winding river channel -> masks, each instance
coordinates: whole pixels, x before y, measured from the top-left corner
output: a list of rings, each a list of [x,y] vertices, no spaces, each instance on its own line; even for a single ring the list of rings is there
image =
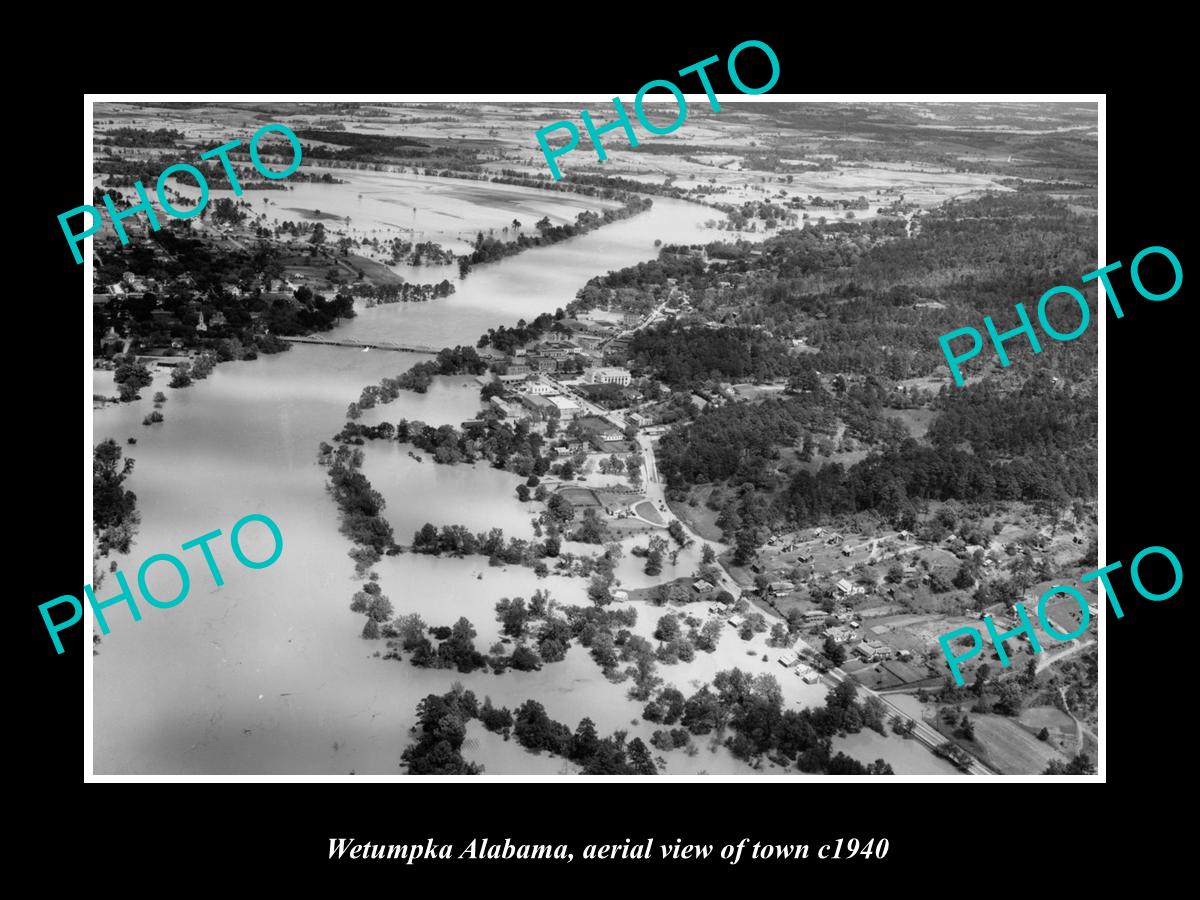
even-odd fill
[[[208,379],[186,390],[168,390],[163,375],[137,402],[94,411],[94,442],[113,436],[137,462],[128,486],[136,492],[143,521],[132,553],[115,559],[127,574],[151,554],[176,551],[180,544],[257,511],[271,517],[283,531],[284,552],[276,564],[258,572],[235,563],[224,537],[213,544],[226,584],[216,587],[195,550],[187,552],[193,585],[187,601],[172,609],[143,608],[143,620],[135,624],[122,606],[109,609],[111,630],[94,658],[94,764],[97,774],[398,774],[419,699],[457,682],[510,708],[531,697],[571,727],[588,714],[603,734],[622,728],[648,739],[655,726],[640,720],[641,704],[626,698],[627,685],[608,683],[583,647],[573,646],[565,660],[534,672],[496,675],[423,669],[374,657],[384,642],[361,640],[362,617],[347,609],[357,582],[316,455],[318,445],[341,429],[347,406],[363,388],[426,356],[296,344],[288,353],[220,365]],[[368,308],[330,334],[437,345],[472,344],[486,329],[565,306],[591,276],[655,257],[654,241],[692,243],[707,239],[699,225],[715,213],[697,205],[657,198],[651,211],[551,247],[538,248],[473,272],[448,299]],[[485,467],[449,467],[415,462],[399,445],[368,447],[365,473],[388,501],[386,513],[401,544],[425,521],[504,528],[506,534],[529,535],[532,508],[515,500],[516,475]],[[492,606],[502,596],[525,596],[544,587],[561,603],[586,603],[583,580],[554,576],[540,580],[522,567],[489,568],[484,558],[443,559],[403,553],[379,563],[380,584],[399,612],[419,611],[429,624],[450,624],[463,614],[476,625],[478,647],[485,652],[499,636]],[[423,395],[404,393],[382,415],[456,425],[477,410],[478,388],[448,378]],[[561,759],[533,755],[472,723],[464,754],[494,774],[551,774],[565,770]],[[717,650],[687,667],[663,667],[662,675],[687,693],[721,668],[739,665],[771,671],[730,632]],[[839,740],[837,747],[867,760],[885,755],[901,774],[952,772],[913,743],[873,736],[870,748]],[[704,742],[698,754],[667,753],[670,772],[743,773],[748,767]],[[774,667],[789,702],[820,703],[826,692]],[[151,569],[150,588],[161,596],[175,596],[179,582],[168,566]],[[155,389],[168,394],[163,425],[142,427]],[[629,586],[645,578],[627,556],[618,573]],[[646,608],[635,630],[649,636],[659,612]],[[95,372],[95,392],[111,394],[111,372]],[[682,553],[677,574],[691,573],[696,559]],[[115,595],[117,585],[108,577],[98,596]]]

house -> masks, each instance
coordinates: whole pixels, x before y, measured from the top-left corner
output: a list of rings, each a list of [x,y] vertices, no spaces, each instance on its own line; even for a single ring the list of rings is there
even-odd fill
[[[798,665],[800,661],[798,656],[793,651],[780,656],[778,659],[779,663],[786,668],[790,668]]]
[[[710,592],[714,589],[714,585],[702,579],[694,582],[692,586],[698,593],[703,594]]]
[[[795,590],[795,585],[792,581],[781,580],[769,584],[769,588],[773,595],[778,596],[784,595],[790,593]]]
[[[803,682],[810,685],[818,683],[820,680],[820,676],[816,671],[811,671],[803,676]]]
[[[520,389],[532,394],[548,395],[556,392],[556,388],[549,383],[541,379],[531,378],[524,382]]]
[[[840,593],[844,596],[848,596],[854,592],[853,587],[847,579],[840,579],[836,582],[835,586]]]
[[[866,662],[872,662],[876,659],[875,650],[871,647],[869,642],[865,641],[853,647],[853,652],[860,657]]]
[[[612,596],[614,601],[621,602],[627,601],[629,598],[628,591],[621,589],[612,591]]]
[[[829,615],[823,611],[824,610],[810,610],[804,613],[802,617],[806,622],[813,622],[822,621]]]
[[[893,655],[892,649],[883,643],[877,641],[865,640],[854,648],[854,652],[868,662],[890,659]]]
[[[628,414],[627,418],[631,423],[640,428],[650,424],[650,419],[643,414],[634,412]]]
[[[631,381],[631,375],[628,370],[620,367],[595,367],[588,370],[585,374],[585,381],[590,384],[617,384],[623,386],[629,385]]]
[[[852,629],[841,626],[826,629],[822,636],[831,638],[838,644],[846,643],[855,637]]]

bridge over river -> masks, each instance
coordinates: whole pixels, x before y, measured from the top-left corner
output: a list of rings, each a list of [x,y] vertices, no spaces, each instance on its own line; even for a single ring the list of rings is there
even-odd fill
[[[353,348],[358,349],[370,349],[433,354],[439,353],[440,348],[416,344],[403,344],[387,341],[369,341],[325,338],[319,335],[311,336],[280,336],[278,339],[292,343],[304,343]]]

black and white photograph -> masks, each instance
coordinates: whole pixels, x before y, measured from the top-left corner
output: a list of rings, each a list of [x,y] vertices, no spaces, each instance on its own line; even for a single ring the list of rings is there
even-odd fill
[[[463,97],[185,100],[89,99],[92,198],[59,223],[89,292],[92,584],[75,627],[67,601],[46,609],[47,642],[86,643],[91,776],[469,777],[831,780],[836,777],[961,781],[1000,776],[1095,776],[1102,751],[1098,622],[1114,615],[1101,580],[1099,481],[1099,324],[1113,299],[1102,268],[1101,97],[823,100],[721,89],[719,108],[690,80],[679,98],[662,89],[620,100]],[[1135,268],[1147,292],[1169,291],[1174,257],[1154,251]],[[1141,304],[1126,258],[1110,279],[1122,304]]]

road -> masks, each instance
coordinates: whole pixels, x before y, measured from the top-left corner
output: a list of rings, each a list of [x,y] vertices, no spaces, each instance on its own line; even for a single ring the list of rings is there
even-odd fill
[[[692,531],[687,524],[673,514],[666,505],[663,487],[658,475],[650,437],[640,433],[638,440],[646,464],[645,491],[649,499],[657,505],[662,501],[664,521],[668,522],[675,517],[683,527],[685,534],[698,542],[704,539]],[[912,736],[931,750],[947,742],[946,738],[924,721],[913,719],[915,727]],[[882,702],[889,715],[897,715],[905,719],[912,719],[910,715],[891,702],[888,698],[855,681],[859,693],[875,697]],[[719,559],[715,563],[721,575],[719,587],[729,591],[736,597],[741,595],[742,587],[732,578]],[[967,774],[986,776],[996,774],[972,756]],[[849,674],[836,667],[828,673],[836,683],[850,678]],[[800,638],[795,647],[797,652],[804,650],[817,651]],[[782,621],[786,620],[769,610],[763,612]]]
[[[644,433],[639,432],[637,440],[644,464],[643,490],[650,502],[658,509],[667,525],[673,518],[680,522],[686,536],[697,542],[704,542],[704,538],[697,534],[681,519],[674,515],[666,504],[665,491],[657,469],[652,438]],[[588,412],[608,418],[623,428],[628,426],[622,413],[603,409],[593,404],[573,389],[559,383],[560,389],[574,398]],[[913,736],[931,750],[949,741],[925,721],[913,719],[915,724]],[[732,577],[718,558],[715,563],[720,575],[717,587],[728,591],[735,597],[741,596],[742,588]],[[905,719],[913,718],[880,694],[855,681],[858,692],[878,698],[890,715],[898,715]],[[967,774],[986,776],[995,774],[971,755]],[[827,673],[836,683],[851,677],[842,669],[836,668]],[[818,652],[801,639],[797,641],[796,648]],[[781,621],[786,621],[774,611],[764,609],[764,613]]]
[[[1071,647],[1055,654],[1047,653],[1038,654],[1035,670],[1038,674],[1052,665],[1087,648],[1095,646],[1095,641],[1087,640],[1089,641],[1076,640]]]

